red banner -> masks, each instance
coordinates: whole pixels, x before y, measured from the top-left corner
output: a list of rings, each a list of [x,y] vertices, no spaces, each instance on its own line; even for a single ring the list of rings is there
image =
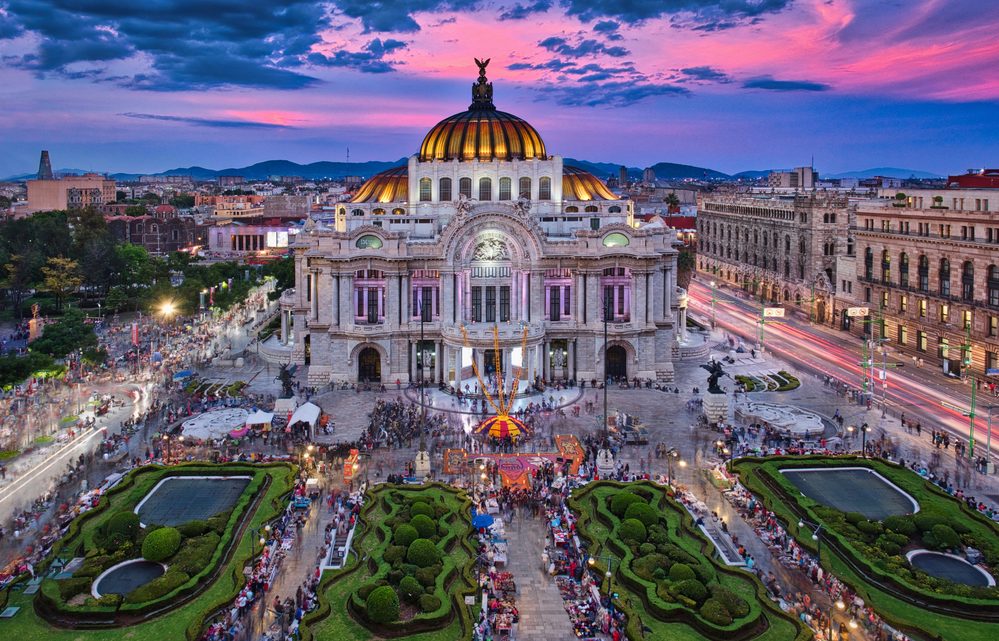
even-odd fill
[[[139,346],[139,329],[137,323],[133,323],[131,330],[131,341],[134,346]]]

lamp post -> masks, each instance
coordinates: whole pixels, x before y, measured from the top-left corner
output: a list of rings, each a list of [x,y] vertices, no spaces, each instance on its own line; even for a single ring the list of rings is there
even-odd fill
[[[866,459],[867,458],[866,447],[866,442],[867,434],[870,430],[869,426],[865,421],[860,428],[862,436],[862,457]]]
[[[617,595],[613,590],[613,565],[615,561],[614,557],[607,555],[597,555],[589,557],[587,562],[590,567],[594,569],[597,559],[607,562],[607,569],[604,575],[607,580],[607,592],[609,599],[609,611],[611,620],[613,623],[614,611],[614,607],[613,602]]]
[[[716,441],[716,445],[723,457],[723,462],[725,462],[727,471],[731,471],[731,466],[733,455],[734,443],[730,440],[722,440],[720,439]]]
[[[848,434],[850,441],[850,447],[852,451],[854,432],[856,431],[856,427],[853,425],[849,425],[851,426],[847,426],[846,431]]]
[[[677,448],[673,447],[666,452],[667,460],[667,484],[672,488],[673,472],[673,460],[680,457]],[[678,461],[679,468],[684,468],[687,466],[687,462],[682,459]]]
[[[715,280],[710,280],[711,292],[711,297],[710,301],[711,305],[711,328],[714,329],[715,327],[715,314],[716,292],[716,286],[717,284]]]
[[[608,325],[612,314],[611,299],[605,291],[603,305],[603,328],[604,332],[603,351],[603,363],[604,367],[603,378],[603,421],[604,441],[602,449],[597,452],[596,468],[601,475],[612,473],[614,468],[614,461],[610,443],[608,399],[609,376],[608,353]]]
[[[831,607],[828,617],[827,634],[827,639],[832,639],[832,631],[833,617],[837,611],[842,613],[845,609],[846,606],[842,599],[837,599]]]
[[[798,524],[799,528],[805,527],[807,523],[810,530],[813,526],[815,528],[811,536],[812,540],[816,542],[817,556],[821,562],[821,539],[819,535],[823,527],[821,524],[816,524],[808,522],[803,519],[799,519]]]

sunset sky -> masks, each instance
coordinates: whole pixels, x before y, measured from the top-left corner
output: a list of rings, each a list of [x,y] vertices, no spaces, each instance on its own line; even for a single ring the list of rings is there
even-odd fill
[[[290,0],[0,0],[0,177],[33,170],[43,147],[51,152],[54,167],[149,173],[179,166],[237,167],[279,157],[301,163],[345,159],[348,145],[351,160],[391,160],[416,152],[423,135],[437,120],[467,107],[476,70],[472,57],[487,58],[497,107],[525,118],[539,130],[552,154],[639,166],[661,161],[688,163],[730,172],[806,165],[812,156],[821,173],[890,165],[946,174],[999,163],[999,12],[989,0],[404,0],[313,2]]]

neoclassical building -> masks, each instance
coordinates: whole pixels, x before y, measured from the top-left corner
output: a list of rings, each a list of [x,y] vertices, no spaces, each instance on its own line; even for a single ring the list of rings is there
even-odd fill
[[[373,176],[357,192],[350,202],[339,205],[331,227],[309,223],[295,240],[296,288],[282,297],[282,338],[292,343],[293,360],[306,367],[311,385],[337,381],[417,382],[422,352],[425,380],[460,385],[474,380],[473,363],[484,376],[500,369],[507,380],[515,376],[526,382],[601,378],[606,358],[610,375],[671,380],[678,347],[677,334],[685,324],[685,292],[676,288],[676,231],[658,226],[635,227],[632,202],[619,199],[597,178],[549,153],[539,133],[527,121],[496,109],[482,63],[469,108],[434,125],[406,165]],[[604,300],[609,308],[608,341],[604,344]]]

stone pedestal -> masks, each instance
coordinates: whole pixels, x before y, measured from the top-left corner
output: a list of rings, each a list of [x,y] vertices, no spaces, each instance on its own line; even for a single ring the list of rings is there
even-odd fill
[[[730,395],[723,393],[719,394],[707,393],[703,397],[703,412],[709,423],[713,423],[728,422]]]
[[[614,473],[615,469],[614,458],[610,449],[602,449],[598,451],[596,458],[596,470],[600,478],[602,479],[610,477]]]
[[[414,464],[414,474],[416,478],[422,480],[430,476],[431,472],[431,461],[429,451],[421,450],[416,453]]]

